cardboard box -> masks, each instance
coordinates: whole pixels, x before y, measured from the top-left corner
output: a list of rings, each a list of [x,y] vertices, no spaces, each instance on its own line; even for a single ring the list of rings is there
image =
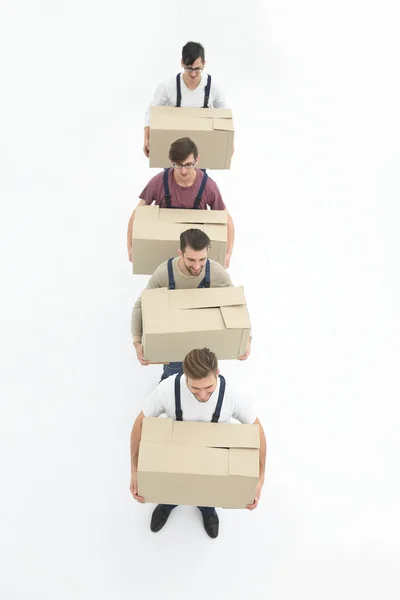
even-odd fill
[[[154,362],[182,361],[188,352],[196,348],[207,347],[215,353],[218,359],[236,359],[245,353],[251,326],[245,300],[243,287],[227,287],[223,288],[213,288],[168,290],[167,288],[147,289],[142,292],[143,346],[145,359]]]
[[[148,418],[144,418],[138,461],[138,493],[145,498],[145,502],[231,508],[244,508],[253,502],[255,491],[259,478],[259,451],[260,441],[258,425],[244,425],[224,423],[178,422],[168,418]]]
[[[223,109],[181,108],[161,106],[151,107],[150,118],[150,167],[171,167],[168,157],[171,144],[182,137],[189,137],[197,146],[200,158],[199,167],[207,169],[230,169],[233,150],[234,132],[232,113],[231,109]]]
[[[138,206],[136,210],[132,234],[132,261],[134,274],[152,274],[161,263],[176,255],[179,248],[179,239],[182,232],[191,228],[196,228],[205,232],[211,240],[211,247],[209,251],[209,258],[219,262],[223,265],[227,246],[227,210],[168,209],[157,206]]]

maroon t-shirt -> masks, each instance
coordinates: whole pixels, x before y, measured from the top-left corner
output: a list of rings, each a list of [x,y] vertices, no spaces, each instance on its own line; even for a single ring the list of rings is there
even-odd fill
[[[168,181],[172,207],[187,209],[193,209],[195,200],[197,196],[204,174],[200,169],[196,169],[196,178],[193,184],[189,187],[183,187],[177,184],[173,175],[173,169],[171,168],[168,174]],[[165,172],[161,172],[151,179],[140,195],[140,199],[145,200],[146,205],[151,205],[153,202],[163,208],[167,208],[165,198],[163,178]],[[226,208],[217,185],[209,176],[203,192],[199,208],[205,210],[208,206],[213,210],[225,210]]]

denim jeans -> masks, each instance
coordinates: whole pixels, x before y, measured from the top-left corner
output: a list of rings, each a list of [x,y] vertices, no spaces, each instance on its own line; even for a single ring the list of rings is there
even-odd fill
[[[182,372],[182,362],[170,362],[170,363],[163,365],[163,373],[161,377],[160,381],[162,381],[170,376],[175,375],[181,372]]]
[[[209,516],[214,514],[215,510],[215,508],[213,507],[206,507],[198,506],[199,510],[201,511],[204,516]],[[177,506],[179,505],[176,505],[162,504],[161,506],[165,507],[166,508],[170,508],[171,510]]]

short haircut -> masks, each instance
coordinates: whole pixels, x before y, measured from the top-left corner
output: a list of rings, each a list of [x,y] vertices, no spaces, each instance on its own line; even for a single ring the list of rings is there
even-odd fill
[[[199,57],[204,63],[205,58],[205,54],[204,47],[199,43],[194,42],[190,41],[183,46],[182,51],[182,62],[187,66],[191,66]]]
[[[186,356],[183,362],[183,370],[186,376],[194,380],[200,380],[212,374],[216,375],[218,370],[218,363],[216,355],[206,347],[202,349],[196,349],[189,352]]]
[[[172,143],[169,152],[169,159],[173,162],[182,162],[192,154],[194,155],[194,159],[197,159],[198,155],[198,150],[196,145],[189,137],[185,137],[179,139]]]
[[[209,249],[211,245],[211,241],[208,235],[204,232],[199,229],[192,228],[185,231],[180,234],[180,249],[183,254],[187,247],[191,247],[194,251],[200,251],[206,248]]]

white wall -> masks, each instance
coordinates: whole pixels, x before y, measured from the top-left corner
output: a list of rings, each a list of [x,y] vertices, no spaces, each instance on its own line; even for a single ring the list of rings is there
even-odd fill
[[[0,14],[1,314],[1,427],[0,596],[6,600],[141,598],[273,598],[398,598],[399,522],[398,458],[399,454],[399,270],[398,209],[399,137],[398,30],[395,1],[277,2],[160,2],[22,1],[2,0]],[[144,185],[157,170],[148,170],[142,149],[143,112],[158,81],[178,71],[181,47],[190,38],[205,44],[210,72],[226,87],[234,110],[237,133],[232,171],[214,173],[238,230],[230,274],[235,283],[245,285],[254,328],[253,354],[247,363],[224,362],[223,369],[230,381],[245,381],[268,436],[267,484],[256,512],[220,511],[220,537],[211,541],[204,532],[197,509],[180,508],[159,535],[149,532],[150,506],[138,506],[129,494],[129,436],[132,422],[159,376],[159,367],[141,368],[136,362],[130,340],[130,309],[148,278],[131,275],[125,248],[126,223]]]

